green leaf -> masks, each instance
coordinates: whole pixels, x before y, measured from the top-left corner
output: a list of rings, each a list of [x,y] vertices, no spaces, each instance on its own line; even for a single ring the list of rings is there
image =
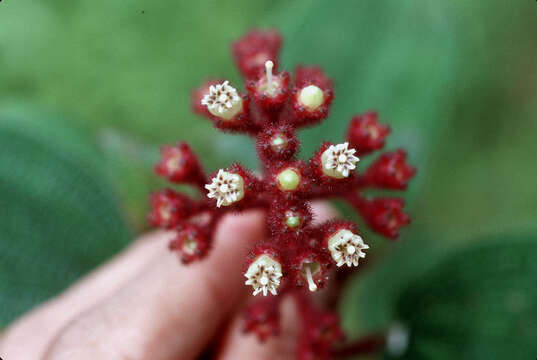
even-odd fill
[[[425,242],[413,241],[414,250],[412,255],[409,247],[396,252],[397,257],[390,259],[386,265],[367,273],[355,284],[353,297],[346,302],[348,326],[361,321],[361,329],[354,328],[354,334],[386,328],[396,321],[401,323],[408,329],[409,345],[401,358],[386,353],[384,358],[423,359],[523,359],[534,358],[537,353],[536,337],[537,331],[537,264],[534,257],[537,252],[537,236],[511,236],[507,235],[484,241],[474,241],[473,245],[455,250],[447,250],[437,246],[427,246]]]
[[[0,235],[0,326],[5,325],[20,314],[62,290],[79,277],[102,262],[127,244],[131,236],[120,214],[103,167],[103,160],[81,135],[69,130],[55,118],[41,114],[37,116],[6,114],[5,110],[0,116]]]

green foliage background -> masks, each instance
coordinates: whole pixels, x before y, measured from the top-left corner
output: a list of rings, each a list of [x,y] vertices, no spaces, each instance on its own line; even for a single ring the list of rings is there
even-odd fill
[[[304,158],[323,140],[339,140],[351,115],[374,108],[394,130],[387,147],[405,146],[420,170],[407,196],[414,221],[396,245],[372,236],[377,267],[360,272],[350,288],[343,304],[344,323],[353,335],[387,326],[396,318],[415,329],[426,329],[427,335],[410,342],[412,358],[450,358],[448,348],[469,335],[434,337],[435,328],[459,327],[458,322],[445,323],[442,317],[468,318],[467,332],[481,334],[492,326],[486,316],[472,316],[474,309],[443,297],[436,284],[445,283],[464,295],[479,290],[493,278],[526,279],[518,289],[527,302],[535,304],[536,269],[530,260],[509,272],[486,273],[487,266],[501,270],[503,257],[467,262],[468,271],[458,276],[449,277],[460,251],[473,260],[482,252],[458,248],[490,246],[484,253],[534,254],[537,225],[537,162],[537,79],[535,33],[537,6],[534,2],[478,1],[312,1],[142,1],[70,0],[30,1],[3,0],[0,11],[0,324],[5,324],[25,310],[69,285],[73,280],[119,250],[134,234],[145,230],[146,194],[162,185],[151,172],[159,144],[188,139],[210,170],[240,159],[251,167],[257,166],[250,139],[220,134],[189,111],[189,92],[207,76],[223,76],[237,83],[240,79],[229,54],[229,43],[251,27],[277,27],[284,35],[283,66],[290,69],[300,63],[321,64],[336,81],[336,98],[330,118],[321,126],[302,132]],[[510,282],[502,280],[494,292],[484,292],[479,304],[494,304],[493,299]],[[421,312],[425,305],[414,299],[431,292],[435,311]],[[497,305],[495,322],[508,324],[513,314]],[[522,341],[520,355],[510,348],[514,359],[537,350],[531,341]],[[529,311],[527,317],[537,324],[537,313]]]

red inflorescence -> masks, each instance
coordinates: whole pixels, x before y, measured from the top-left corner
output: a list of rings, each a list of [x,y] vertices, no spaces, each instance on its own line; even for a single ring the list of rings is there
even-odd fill
[[[171,182],[194,185],[205,194],[201,199],[194,199],[167,189],[151,195],[152,212],[148,215],[151,225],[177,231],[169,246],[186,263],[203,258],[210,249],[215,228],[224,214],[255,208],[265,209],[270,237],[260,241],[251,251],[245,265],[245,284],[252,287],[254,295],[271,296],[252,303],[245,313],[245,331],[256,333],[262,341],[279,332],[279,306],[283,295],[293,296],[299,305],[303,329],[297,349],[297,357],[301,359],[330,359],[334,353],[334,346],[343,339],[337,315],[313,305],[306,293],[324,287],[329,279],[331,267],[356,267],[369,247],[358,233],[358,227],[349,221],[330,221],[323,224],[313,224],[310,202],[317,199],[338,198],[350,203],[373,230],[391,239],[398,237],[400,228],[411,221],[403,211],[404,201],[399,198],[369,198],[362,193],[368,189],[404,190],[417,170],[406,162],[407,153],[401,149],[380,155],[367,170],[359,174],[354,171],[361,157],[383,148],[391,128],[379,123],[376,111],[353,116],[343,143],[324,142],[308,161],[298,160],[299,142],[296,134],[299,129],[316,123],[327,117],[334,94],[332,81],[319,67],[297,67],[292,83],[288,72],[276,72],[282,37],[275,31],[255,30],[233,44],[233,53],[238,67],[245,78],[246,92],[241,93],[226,80],[209,80],[192,93],[192,107],[195,112],[210,119],[218,130],[250,134],[256,141],[256,147],[261,163],[258,175],[236,163],[207,175],[193,152],[186,143],[162,147],[162,159],[155,167],[156,173]]]

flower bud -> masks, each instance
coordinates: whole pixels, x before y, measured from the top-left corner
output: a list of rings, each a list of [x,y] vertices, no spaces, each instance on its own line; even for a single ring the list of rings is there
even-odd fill
[[[209,248],[208,237],[206,233],[197,225],[193,224],[185,224],[179,229],[175,238],[170,242],[169,246],[170,250],[178,252],[180,258],[183,263],[188,263],[203,258],[207,253]]]
[[[161,160],[155,167],[155,171],[156,173],[172,182],[179,183],[197,183],[203,180],[204,176],[197,158],[186,143],[179,143],[174,146],[163,146],[160,151],[161,153]]]
[[[347,131],[347,139],[351,146],[356,149],[360,155],[365,155],[375,150],[381,149],[385,144],[386,138],[390,131],[390,127],[379,123],[377,113],[373,111],[361,115],[357,115],[353,117]]]
[[[311,222],[312,218],[312,211],[308,204],[303,202],[289,202],[279,199],[271,204],[268,219],[270,229],[273,236],[279,237],[282,242],[287,243],[293,238],[293,239],[303,234],[305,230]]]
[[[280,160],[287,160],[294,156],[298,150],[298,140],[291,126],[287,125],[277,125],[266,129],[258,134],[256,145],[258,152],[262,159],[269,161]]]
[[[152,208],[152,210],[148,217],[149,221],[151,225],[166,228],[171,228],[175,227],[183,220],[193,212],[196,207],[196,203],[191,199],[184,195],[177,193],[170,189],[165,189],[161,191],[154,193],[150,197],[150,201]]]
[[[371,200],[360,200],[358,204],[355,203],[355,205],[371,228],[383,235],[389,238],[394,239],[398,237],[400,227],[408,225],[410,222],[410,217],[402,211],[404,204],[404,200],[401,198],[378,198]]]
[[[265,63],[271,59],[274,63],[277,59],[281,45],[281,36],[274,30],[254,30],[235,42],[232,47],[236,63],[243,76],[247,78],[254,78],[264,70]]]
[[[278,172],[276,176],[276,182],[279,189],[284,192],[289,191],[295,191],[299,188],[301,180],[301,173],[299,169],[292,167],[287,167]]]
[[[416,169],[406,163],[407,152],[403,149],[399,149],[393,152],[385,153],[378,158],[368,169],[364,175],[365,182],[370,185],[373,185],[382,188],[398,190],[405,190],[409,181],[416,173]]]
[[[317,325],[309,329],[310,337],[315,343],[319,344],[323,344],[328,347],[332,347],[335,343],[344,339],[344,334],[339,324],[340,322],[339,316],[335,313],[327,311],[318,311],[316,315],[317,321],[316,320]]]
[[[269,297],[267,298],[262,298],[254,302],[247,307],[244,313],[244,332],[250,333],[251,332],[255,333],[260,341],[263,342],[267,340],[270,336],[278,335],[280,331],[280,322],[279,301],[281,300],[276,297]]]
[[[332,82],[323,72],[319,67],[298,67],[295,71],[295,85],[293,89],[293,95],[292,102],[294,111],[297,117],[297,125],[301,126],[305,125],[309,125],[324,118],[328,115],[329,106],[333,98],[333,86]]]

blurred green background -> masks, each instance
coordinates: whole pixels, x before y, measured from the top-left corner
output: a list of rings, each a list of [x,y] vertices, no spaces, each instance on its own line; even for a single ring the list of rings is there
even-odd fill
[[[218,133],[189,110],[190,91],[208,76],[226,77],[238,84],[240,79],[229,52],[229,44],[252,27],[275,27],[284,34],[283,67],[289,69],[300,63],[321,65],[336,82],[336,96],[330,118],[322,125],[302,132],[302,156],[308,157],[322,140],[339,140],[351,115],[374,108],[393,129],[387,148],[406,147],[419,172],[406,195],[413,223],[394,244],[363,231],[375,247],[370,253],[375,264],[360,272],[349,287],[342,305],[344,325],[352,336],[388,327],[396,321],[408,328],[409,346],[401,356],[410,359],[528,359],[537,357],[537,45],[536,40],[537,4],[533,2],[479,1],[372,1],[245,1],[227,2],[64,0],[34,1],[3,0],[0,5],[0,323],[4,325],[23,312],[57,292],[126,245],[134,235],[146,230],[147,193],[163,185],[151,172],[161,144],[188,139],[210,170],[237,160],[255,168],[256,160],[250,139]]]

